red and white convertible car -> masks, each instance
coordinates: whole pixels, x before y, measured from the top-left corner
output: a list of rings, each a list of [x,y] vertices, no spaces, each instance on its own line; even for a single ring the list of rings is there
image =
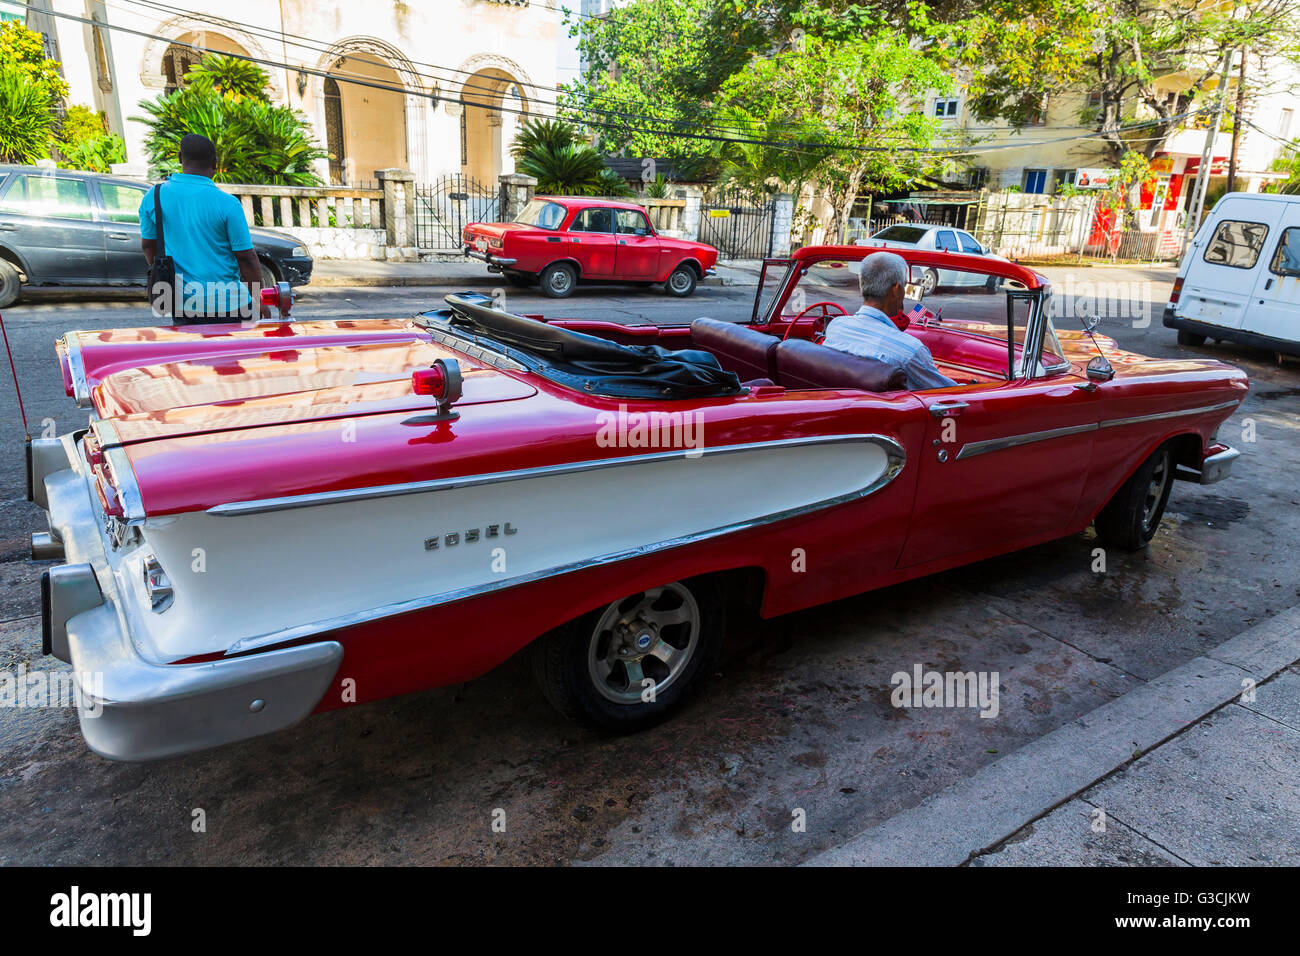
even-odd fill
[[[1225,477],[1236,454],[1214,436],[1248,391],[1244,373],[1216,361],[1151,359],[1122,351],[1110,339],[1054,329],[1050,287],[1032,270],[979,257],[903,250],[916,269],[973,270],[996,281],[926,296],[910,327],[958,386],[916,393],[902,389],[898,370],[816,344],[820,327],[859,304],[854,268],[871,248],[816,246],[768,263],[748,324],[705,320],[664,328],[508,315],[471,293],[412,319],[68,332],[57,349],[68,393],[91,412],[89,428],[29,445],[30,496],[49,512],[49,532],[34,537],[35,556],[60,559],[43,581],[45,650],[103,681],[83,686],[82,732],[94,751],[118,759],[159,758],[276,731],[316,712],[472,679],[528,646],[545,694],[564,713],[607,729],[639,729],[668,713],[719,652],[726,609],[740,601],[770,617],[1083,531],[1091,524],[1108,544],[1138,549],[1155,533],[1174,477],[1210,483]]]

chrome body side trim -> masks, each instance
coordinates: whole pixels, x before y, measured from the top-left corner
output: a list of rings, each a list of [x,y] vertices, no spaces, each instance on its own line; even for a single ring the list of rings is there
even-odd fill
[[[1235,399],[1226,402],[1190,409],[1178,410],[1104,421],[1100,423],[1100,427],[1105,428],[1122,426],[1150,421],[1161,420],[1176,417],[1205,413],[1235,407],[1241,402]]]
[[[980,455],[1022,445],[1106,428],[1206,413],[1236,406],[1239,401],[1233,400],[1208,406],[1157,413],[1120,419],[1116,419],[1027,433],[965,444],[956,455],[958,461]]]
[[[434,341],[452,348],[486,364],[501,370],[519,372],[528,371],[523,365],[508,357],[475,344],[463,337],[431,326],[421,326]]]
[[[816,436],[695,449],[680,449],[618,458],[593,460],[492,473],[283,497],[220,504],[207,509],[208,514],[216,516],[236,516],[324,505],[345,501],[364,500],[499,483],[548,476],[571,474],[648,462],[734,453],[761,449],[859,441],[870,441],[881,445],[898,457],[900,470],[906,455],[901,446],[889,437],[872,434]]]
[[[964,444],[956,456],[957,460],[967,459],[983,454],[1018,446],[1096,430],[1100,427],[1095,423],[1084,424],[1034,432]]]
[[[854,436],[836,436],[835,441],[863,441],[879,445],[887,455],[887,466],[879,476],[853,492],[790,509],[628,549],[599,555],[579,561],[501,580],[393,603],[350,614],[332,617],[270,633],[243,638],[230,646],[225,654],[232,655],[354,626],[375,620],[452,603],[592,567],[614,563],[697,543],[806,515],[867,497],[889,484],[906,466],[906,454],[901,444],[883,435],[858,435]],[[742,447],[759,448],[778,443],[765,443],[751,446],[730,446],[734,449]],[[648,460],[664,456],[642,456]],[[549,474],[561,473],[538,469]]]

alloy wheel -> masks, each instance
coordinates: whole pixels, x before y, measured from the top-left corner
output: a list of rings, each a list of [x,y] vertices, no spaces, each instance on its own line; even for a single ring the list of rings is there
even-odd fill
[[[700,609],[690,589],[679,583],[654,588],[613,603],[603,612],[593,628],[588,647],[588,672],[594,687],[605,698],[619,704],[630,705],[641,703],[646,689],[652,687],[656,695],[668,688],[685,670],[699,643],[702,621]]]

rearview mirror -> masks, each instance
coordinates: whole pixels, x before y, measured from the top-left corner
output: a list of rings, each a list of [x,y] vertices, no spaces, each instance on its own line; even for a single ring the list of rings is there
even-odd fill
[[[1091,334],[1101,323],[1101,314],[1094,314],[1085,319],[1083,330],[1086,333]]]
[[[1104,356],[1098,355],[1091,360],[1086,368],[1086,375],[1089,380],[1095,382],[1107,382],[1113,379],[1115,371],[1112,365]]]
[[[924,293],[923,288],[920,284],[912,283],[907,283],[905,286],[905,298],[919,303],[922,299]]]

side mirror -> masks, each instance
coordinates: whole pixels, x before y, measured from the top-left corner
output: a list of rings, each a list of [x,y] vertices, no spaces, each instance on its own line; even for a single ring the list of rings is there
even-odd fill
[[[1086,368],[1086,377],[1093,382],[1107,382],[1113,379],[1115,371],[1112,365],[1104,356],[1098,355],[1091,360]]]
[[[1101,314],[1093,314],[1084,321],[1083,331],[1089,335],[1101,324]]]

